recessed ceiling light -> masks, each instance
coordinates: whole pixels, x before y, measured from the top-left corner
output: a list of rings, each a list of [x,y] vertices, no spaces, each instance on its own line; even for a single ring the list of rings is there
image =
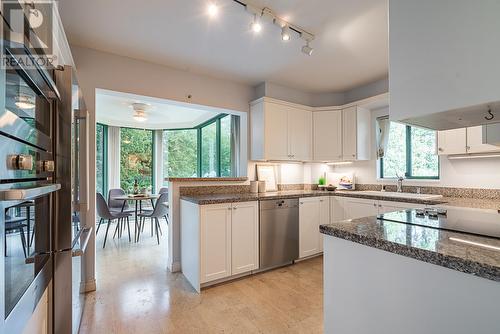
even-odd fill
[[[290,33],[290,29],[288,25],[284,25],[282,28],[281,36],[283,41],[289,41],[291,38]]]
[[[254,20],[252,22],[250,26],[252,31],[255,33],[260,33],[262,29],[262,26],[258,17],[257,14],[254,14]]]
[[[216,3],[214,2],[209,2],[207,6],[207,15],[208,13],[209,17],[214,18],[218,15],[219,9]]]

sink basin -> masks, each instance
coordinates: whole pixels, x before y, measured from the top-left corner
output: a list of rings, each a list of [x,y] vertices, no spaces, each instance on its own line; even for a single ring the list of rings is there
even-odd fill
[[[403,198],[416,199],[427,200],[438,199],[444,197],[441,195],[428,194],[424,194],[397,192],[392,192],[372,191],[356,191],[356,193],[376,196],[385,197]]]

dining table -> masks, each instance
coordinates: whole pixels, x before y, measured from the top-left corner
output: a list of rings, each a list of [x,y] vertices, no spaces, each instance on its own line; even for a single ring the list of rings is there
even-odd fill
[[[136,231],[135,240],[137,240],[138,213],[142,211],[142,202],[147,200],[151,201],[151,203],[154,210],[154,200],[159,198],[160,195],[154,194],[128,194],[130,195],[126,195],[118,196],[114,197],[115,200],[123,200],[123,203],[121,211],[123,212],[124,209],[127,202],[128,201],[134,201],[135,203],[135,213],[134,211],[135,217]]]

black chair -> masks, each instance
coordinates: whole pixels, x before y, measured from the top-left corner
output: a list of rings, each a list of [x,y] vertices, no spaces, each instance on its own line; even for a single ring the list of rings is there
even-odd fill
[[[6,214],[5,227],[5,233],[12,232],[19,232],[23,249],[24,257],[27,258],[27,242],[24,230],[28,225],[24,222],[28,219],[25,217],[12,217]],[[5,240],[5,256],[7,256],[7,240]]]
[[[97,212],[101,219],[98,226],[96,233],[97,234],[101,224],[103,220],[108,220],[108,224],[107,224],[105,236],[103,244],[103,248],[105,248],[107,238],[110,225],[113,220],[118,219],[118,223],[115,229],[114,235],[115,236],[120,226],[120,221],[126,220],[128,229],[129,243],[131,240],[129,221],[130,213],[122,212],[111,212],[104,198],[100,193],[96,193],[96,204]]]
[[[151,222],[151,228],[153,231],[153,220],[154,222],[158,245],[159,243],[159,233],[161,233],[161,229],[159,219],[167,215],[168,213],[168,193],[164,193],[159,196],[153,211],[141,213],[137,215],[141,218],[141,222],[143,225],[145,218],[150,218]],[[139,241],[139,232],[137,236],[137,241]]]

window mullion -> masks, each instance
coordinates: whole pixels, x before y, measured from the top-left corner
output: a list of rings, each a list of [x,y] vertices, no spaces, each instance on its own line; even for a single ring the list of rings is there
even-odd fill
[[[203,176],[201,174],[202,154],[201,150],[202,146],[202,140],[201,129],[199,126],[197,129],[197,171],[198,177],[199,177]]]
[[[412,178],[412,149],[411,130],[411,126],[406,125],[406,175],[404,175],[408,178]]]
[[[218,177],[222,176],[221,175],[221,120],[219,117],[216,121],[216,172]]]

